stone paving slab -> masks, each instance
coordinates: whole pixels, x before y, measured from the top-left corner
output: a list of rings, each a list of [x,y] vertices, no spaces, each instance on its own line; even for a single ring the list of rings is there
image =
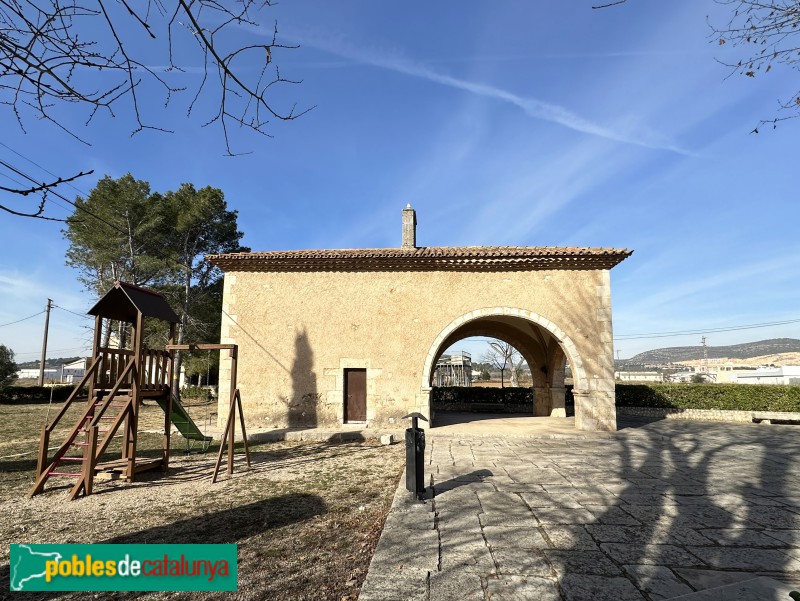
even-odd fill
[[[676,601],[749,601],[786,601],[792,588],[783,583],[764,577],[748,580],[715,589],[692,593],[679,597],[675,597]]]
[[[618,565],[610,560],[605,554],[598,550],[591,551],[552,549],[548,549],[543,552],[557,575],[564,576],[571,574],[581,574],[603,576],[622,576],[622,571]]]
[[[623,577],[609,577],[578,574],[568,574],[561,579],[559,583],[564,593],[564,600],[569,601],[643,601],[647,598],[635,587],[631,581]]]
[[[554,437],[445,436],[429,429],[426,468],[429,487],[424,503],[414,499],[401,481],[361,594],[362,601],[390,599],[422,599],[426,601],[527,599],[569,601],[657,601],[767,575],[800,586],[800,460],[800,436],[786,436],[787,428],[769,430],[749,425],[665,421],[650,423],[635,422],[615,434],[600,436],[585,433],[572,437],[561,431]]]
[[[627,565],[623,567],[631,577],[634,583],[640,591],[647,594],[652,599],[667,599],[693,592],[693,589],[679,579],[672,570],[664,566],[652,565]]]
[[[494,560],[498,567],[498,573],[505,575],[511,574],[520,575],[540,576],[545,577],[549,576],[551,571],[551,563],[541,550],[524,550],[500,548],[493,548],[492,553]]]
[[[561,598],[553,581],[548,578],[533,576],[508,575],[500,579],[488,579],[486,593],[489,598],[495,601],[560,601]]]

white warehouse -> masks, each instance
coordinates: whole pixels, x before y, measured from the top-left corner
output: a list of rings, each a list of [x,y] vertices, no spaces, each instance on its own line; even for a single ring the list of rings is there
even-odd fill
[[[782,367],[759,368],[757,370],[741,373],[736,376],[735,382],[741,384],[760,384],[783,385],[800,385],[800,366],[784,366]]]

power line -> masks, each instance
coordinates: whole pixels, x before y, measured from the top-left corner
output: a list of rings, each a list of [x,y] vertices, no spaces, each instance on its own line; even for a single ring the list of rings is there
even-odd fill
[[[626,340],[655,338],[670,337],[713,333],[755,329],[767,327],[800,323],[800,319],[788,320],[736,326],[714,328],[691,330],[664,332],[659,332],[636,334],[623,334],[613,337],[617,340]]]
[[[130,232],[111,223],[87,208],[72,201],[52,188],[47,192],[65,201],[79,211],[88,215],[94,218],[118,233],[126,236],[130,236]],[[140,246],[155,256],[166,262],[182,267],[190,267],[178,261],[175,257],[167,256],[158,251],[153,247],[134,239]],[[39,185],[39,181],[4,161],[0,160],[1,165],[33,183]],[[29,159],[20,153],[13,151],[18,155],[30,161]]]
[[[11,176],[6,173],[0,173],[3,177],[13,182],[22,188],[26,186],[23,182]],[[49,198],[47,202],[51,202],[67,212],[69,212],[68,208],[53,198]]]
[[[46,311],[44,310],[29,316],[8,323],[2,324],[0,324],[0,327],[4,327],[25,321],[32,318],[42,314]]]
[[[58,177],[57,175],[44,167],[40,164],[26,156],[15,150],[6,144],[0,141],[0,146],[4,147],[11,152],[30,163],[39,168],[48,174],[54,177]],[[83,195],[88,196],[88,194],[75,186],[70,182],[66,182],[66,186],[67,185]],[[21,182],[16,182],[21,184]]]
[[[61,310],[76,316],[89,320],[93,320],[93,317],[83,314],[78,313],[57,305],[53,305],[54,308],[62,309]]]
[[[78,351],[88,351],[90,347],[88,345],[84,345],[86,346],[69,348],[59,349],[48,349],[48,354],[59,352]],[[31,352],[15,353],[15,356],[21,356],[38,355],[41,351],[33,351]]]

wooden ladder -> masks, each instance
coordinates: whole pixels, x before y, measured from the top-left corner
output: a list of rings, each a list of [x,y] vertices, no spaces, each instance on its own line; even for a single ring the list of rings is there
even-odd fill
[[[52,477],[76,479],[68,499],[73,500],[79,496],[91,494],[97,462],[110,444],[119,428],[127,418],[133,418],[133,398],[129,391],[119,390],[128,375],[135,371],[135,363],[133,357],[128,363],[111,391],[99,390],[94,392],[83,413],[51,459],[48,460],[48,445],[50,433],[63,415],[75,393],[70,398],[54,421],[43,428],[37,467],[37,477],[29,492],[31,497],[42,492],[47,481]],[[76,391],[83,386],[83,382],[76,387]],[[92,369],[96,369],[96,361]]]

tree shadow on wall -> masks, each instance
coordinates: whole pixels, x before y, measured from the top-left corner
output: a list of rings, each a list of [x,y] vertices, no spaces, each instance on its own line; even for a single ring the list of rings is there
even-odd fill
[[[289,427],[318,427],[318,406],[321,400],[321,395],[317,389],[317,376],[313,370],[314,358],[310,343],[305,328],[295,336],[295,356],[291,370],[292,386],[292,393],[287,402],[287,422]]]

